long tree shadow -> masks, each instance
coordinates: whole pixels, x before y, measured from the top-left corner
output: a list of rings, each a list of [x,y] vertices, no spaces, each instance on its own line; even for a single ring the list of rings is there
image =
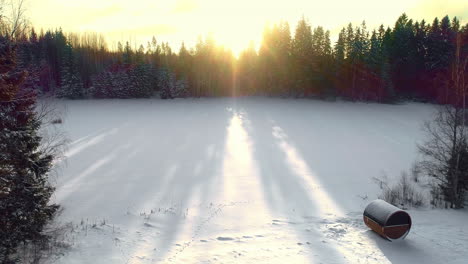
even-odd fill
[[[333,207],[324,207],[319,203],[326,203],[327,201],[314,200],[314,187],[305,182],[303,178],[299,176],[288,160],[290,158],[282,145],[283,143],[275,130],[275,122],[265,110],[254,107],[250,107],[250,102],[242,104],[245,114],[247,120],[246,129],[251,137],[254,149],[254,155],[260,170],[260,177],[264,195],[268,205],[273,215],[281,219],[286,219],[295,231],[297,237],[302,241],[306,241],[312,245],[312,252],[315,246],[320,248],[320,252],[309,253],[310,260],[314,262],[321,259],[342,259],[343,257],[339,251],[332,247],[321,244],[324,236],[319,229],[319,226],[309,226],[306,231],[304,223],[311,221],[320,222],[322,218],[332,217],[337,213]]]
[[[185,109],[176,110],[170,109],[172,114],[166,116],[164,112],[155,113],[167,120],[159,120],[165,127],[158,127],[149,131],[155,131],[154,139],[161,139],[162,148],[154,152],[150,143],[141,142],[135,145],[142,147],[141,155],[145,155],[138,170],[134,185],[126,190],[125,193],[138,193],[138,199],[133,199],[133,213],[143,212],[145,214],[155,213],[143,222],[139,219],[129,225],[129,231],[141,229],[146,232],[155,234],[145,239],[144,243],[139,243],[129,250],[129,256],[150,255],[159,260],[167,258],[172,258],[181,251],[181,245],[174,243],[180,239],[185,240],[190,238],[189,232],[194,228],[191,224],[193,219],[188,220],[187,218],[202,218],[202,215],[190,216],[194,206],[198,206],[207,202],[209,198],[208,194],[221,185],[219,172],[217,168],[221,163],[225,140],[225,132],[230,120],[230,114],[225,103],[206,102],[213,103],[211,111],[199,107],[195,104],[184,104]],[[151,137],[146,130],[142,130],[144,134],[138,138],[145,139]],[[157,137],[158,134],[163,135],[171,135],[170,138]],[[175,114],[177,122],[171,122]],[[158,172],[164,177],[159,177]],[[154,176],[148,178],[148,174]]]
[[[130,112],[140,111],[146,113],[127,120],[129,124],[110,137],[104,138],[91,147],[83,150],[75,155],[71,161],[68,173],[78,170],[75,178],[70,178],[70,182],[78,186],[85,184],[95,188],[76,188],[68,192],[65,201],[65,217],[75,219],[100,216],[108,221],[124,229],[119,235],[119,241],[124,241],[127,245],[125,256],[131,258],[138,254],[147,254],[162,261],[175,246],[175,242],[187,226],[186,216],[195,199],[200,203],[207,203],[213,190],[222,185],[222,178],[219,172],[223,156],[226,132],[232,114],[227,109],[230,102],[208,101],[211,107],[199,106],[198,102],[184,102],[183,108],[147,104],[139,105],[134,109],[127,107]],[[113,259],[122,253],[116,248],[99,259]],[[75,163],[90,164],[87,169],[82,170]],[[70,208],[80,200],[80,208]],[[98,213],[95,208],[100,208]]]
[[[363,113],[370,110],[367,104],[339,103],[333,104],[311,100],[299,100],[293,104],[277,102],[277,106],[268,113],[270,117],[288,138],[289,143],[304,160],[310,168],[312,168],[327,192],[336,203],[347,212],[361,212],[367,203],[362,197],[377,198],[378,187],[372,181],[372,177],[381,177],[383,172],[392,175],[399,175],[401,171],[409,168],[414,157],[415,151],[415,144],[408,144],[409,140],[407,136],[401,139],[402,132],[400,127],[393,128],[389,123],[386,112],[387,108],[381,109],[377,106],[373,107],[372,118]]]
[[[252,118],[254,124],[258,123],[258,119],[266,119],[271,123],[273,138],[280,141],[280,149],[290,152],[289,156],[301,158],[297,165],[299,174],[315,182],[321,181],[317,187],[339,208],[343,208],[346,217],[329,226],[344,226],[348,230],[334,240],[345,243],[337,249],[346,255],[350,252],[356,252],[355,260],[359,261],[371,251],[377,253],[374,257],[395,263],[408,263],[420,260],[430,263],[434,262],[416,241],[390,244],[369,232],[366,227],[362,224],[361,213],[367,202],[360,197],[368,194],[372,197],[378,187],[372,188],[371,177],[376,175],[384,168],[391,167],[399,173],[408,158],[401,157],[400,153],[407,153],[412,154],[412,148],[404,144],[400,145],[394,143],[402,133],[397,129],[393,131],[387,131],[391,126],[385,123],[386,131],[376,132],[375,127],[379,127],[380,117],[385,114],[377,109],[371,121],[362,116],[362,105],[346,104],[333,105],[320,102],[301,101],[294,105],[278,102],[275,108],[263,113],[264,117]],[[259,109],[246,102],[247,108]],[[319,203],[324,202],[320,199],[312,199]],[[307,168],[314,168],[312,174]],[[392,139],[390,146],[387,139]],[[361,177],[364,172],[368,177]],[[406,245],[409,249],[403,250]],[[267,124],[264,130],[268,130]],[[254,113],[259,111],[249,111]]]

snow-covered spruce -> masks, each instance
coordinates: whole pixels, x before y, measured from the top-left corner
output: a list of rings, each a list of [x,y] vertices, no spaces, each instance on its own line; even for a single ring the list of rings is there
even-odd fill
[[[27,72],[16,72],[15,50],[8,40],[0,37],[0,59],[2,63],[0,67],[0,175],[0,263],[14,263],[19,257],[15,255],[18,246],[30,243],[42,243],[47,240],[47,236],[42,233],[43,228],[53,217],[59,207],[54,204],[48,202],[54,190],[49,184],[48,175],[53,157],[49,154],[43,153],[40,148],[41,138],[38,134],[41,124],[35,111],[36,98],[33,92],[20,88]]]

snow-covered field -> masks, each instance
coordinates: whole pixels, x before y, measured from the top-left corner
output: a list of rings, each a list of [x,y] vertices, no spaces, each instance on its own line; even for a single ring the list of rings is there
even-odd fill
[[[243,99],[119,100],[60,101],[66,113],[62,127],[70,139],[65,161],[60,163],[59,175],[56,179],[57,190],[54,199],[64,207],[60,222],[73,222],[75,228],[70,234],[71,248],[57,263],[399,263],[468,263],[468,211],[419,209],[410,211],[414,226],[406,240],[391,242],[381,239],[363,224],[362,213],[367,203],[376,198],[380,191],[372,178],[384,174],[397,178],[402,170],[408,170],[417,156],[416,142],[423,140],[421,129],[422,122],[431,118],[433,106],[422,104],[391,105],[283,99],[249,98]]]

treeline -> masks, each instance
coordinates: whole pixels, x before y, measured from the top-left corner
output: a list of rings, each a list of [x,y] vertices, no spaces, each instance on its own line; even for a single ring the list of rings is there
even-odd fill
[[[468,25],[461,27],[457,17],[450,20],[448,15],[441,20],[437,18],[430,25],[424,21],[413,21],[404,14],[397,20],[393,29],[382,25],[376,30],[368,31],[365,22],[355,27],[351,24],[341,30],[337,41],[332,48],[330,33],[319,26],[313,29],[303,17],[299,22],[292,39],[287,23],[281,23],[265,30],[261,46],[258,55],[252,47],[242,53],[238,65],[239,88],[242,94],[260,94],[298,96],[314,95],[323,97],[338,96],[354,100],[391,101],[402,97],[409,98],[416,98],[443,103],[453,102],[458,95],[453,87],[455,64],[465,63],[464,76],[467,76],[466,62],[468,57]]]
[[[341,30],[336,44],[331,43],[330,32],[319,26],[312,28],[305,18],[301,18],[293,33],[287,23],[283,22],[265,28],[259,52],[251,44],[236,60],[231,51],[217,45],[212,38],[200,39],[194,48],[189,49],[183,44],[178,52],[174,52],[168,44],[154,39],[145,46],[133,47],[128,43],[118,43],[118,50],[110,50],[103,37],[96,34],[65,34],[60,30],[48,31],[37,34],[33,29],[15,38],[18,45],[18,56],[19,66],[28,71],[30,75],[24,85],[44,93],[51,93],[59,97],[72,98],[115,98],[148,97],[158,93],[164,98],[183,96],[223,96],[260,95],[302,97],[314,96],[323,97],[339,97],[356,100],[387,102],[402,98],[422,99],[440,103],[451,103],[457,92],[453,88],[453,68],[455,63],[466,62],[468,51],[468,25],[461,26],[457,18],[435,18],[432,23],[414,21],[403,14],[396,22],[393,28],[381,26],[371,31],[367,29],[365,22],[358,26],[349,25]]]

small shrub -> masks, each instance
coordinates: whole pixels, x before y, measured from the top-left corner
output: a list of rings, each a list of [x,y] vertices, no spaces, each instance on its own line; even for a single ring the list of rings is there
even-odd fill
[[[421,173],[421,169],[418,165],[418,163],[413,163],[413,164],[410,171],[411,175],[411,179],[416,183],[418,183],[420,180]]]
[[[63,224],[55,223],[46,227],[43,232],[48,238],[25,243],[20,246],[16,255],[15,260],[18,263],[53,263],[69,250],[74,245],[74,238],[70,235],[73,231],[73,223],[67,223]]]
[[[444,203],[445,203],[444,201],[443,194],[440,188],[437,184],[431,182],[430,191],[431,196],[430,203],[433,207],[443,207]]]
[[[387,202],[396,206],[399,206],[400,201],[399,196],[399,191],[394,188],[385,188],[382,193],[379,197],[379,199],[381,199]]]
[[[414,185],[410,180],[408,175],[406,172],[402,172],[399,182],[393,185],[389,185],[385,176],[382,178],[373,178],[379,186],[382,191],[381,195],[379,195],[379,199],[381,199],[387,202],[396,206],[405,208],[412,207],[420,207],[424,205],[425,197],[422,193],[417,190]]]

